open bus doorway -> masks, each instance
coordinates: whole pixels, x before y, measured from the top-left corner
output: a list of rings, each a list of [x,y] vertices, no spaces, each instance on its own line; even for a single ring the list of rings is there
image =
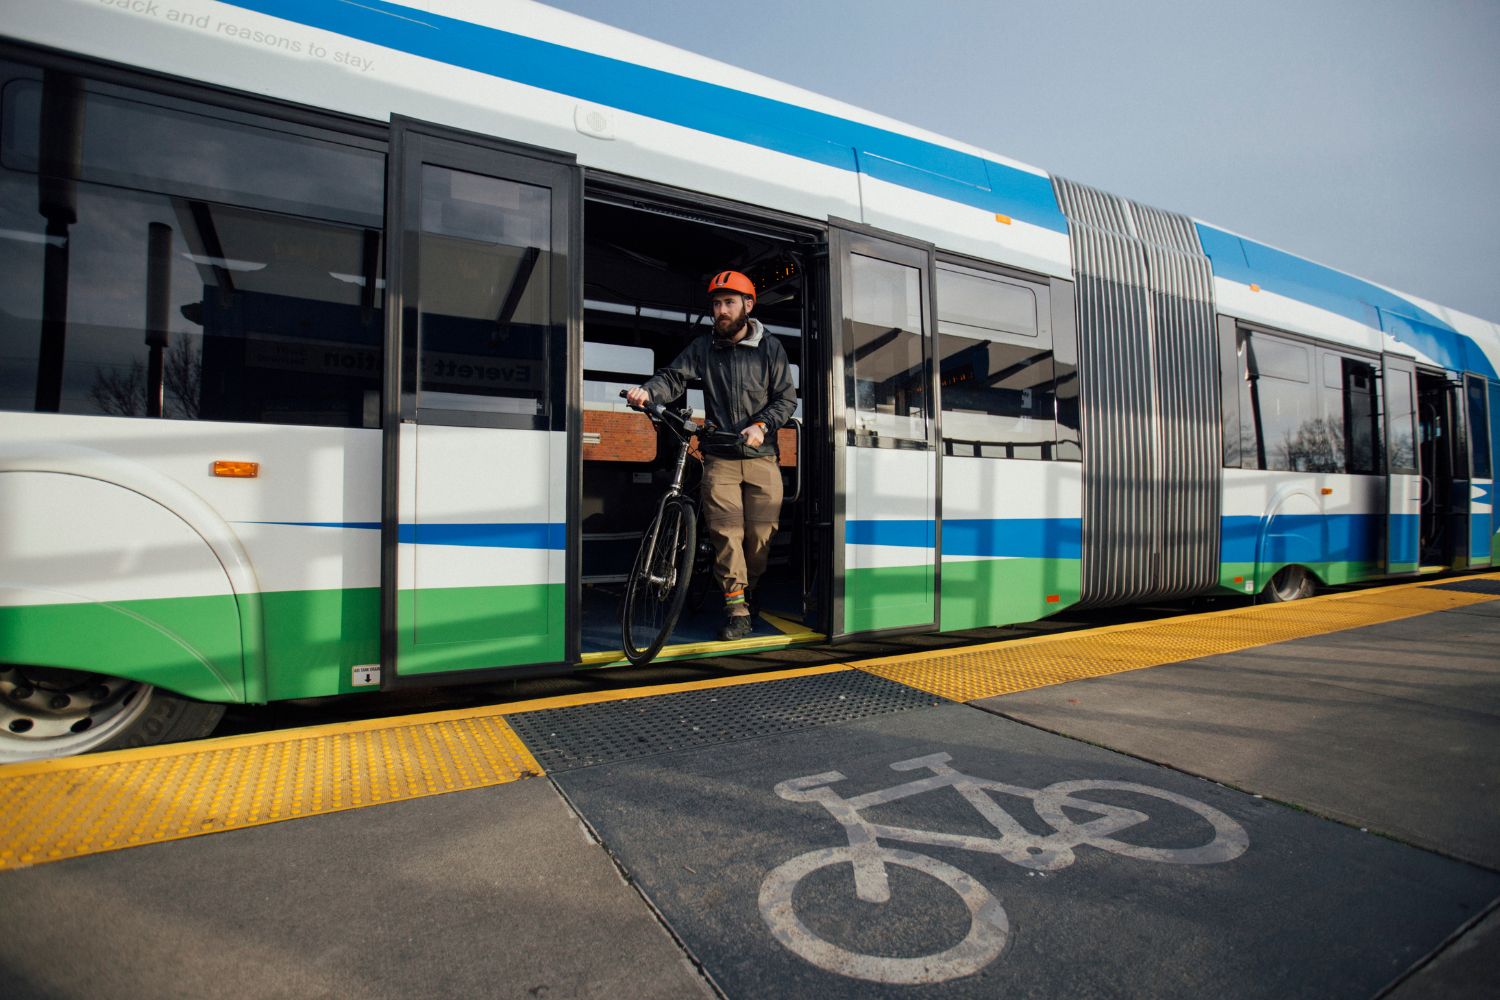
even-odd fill
[[[1466,549],[1468,478],[1457,388],[1440,372],[1419,370],[1417,374],[1419,463],[1421,472],[1420,541],[1421,564],[1425,568],[1450,568]]]
[[[590,190],[585,203],[582,466],[579,524],[582,541],[580,651],[585,665],[613,661],[620,650],[619,608],[625,581],[643,532],[671,475],[676,443],[655,432],[644,415],[629,410],[618,395],[671,363],[692,339],[710,331],[706,290],[710,276],[725,269],[742,270],[755,282],[758,294],[753,314],[786,350],[798,392],[797,425],[803,423],[804,362],[815,353],[807,349],[814,313],[808,301],[808,256],[820,243],[820,234],[758,225],[753,221],[626,194]],[[736,648],[778,644],[811,631],[804,615],[808,585],[805,503],[811,492],[805,451],[796,426],[784,428],[778,434],[785,499],[767,570],[757,589],[758,614],[751,638],[736,642]],[[700,558],[688,604],[661,656],[708,653],[723,622],[723,599],[711,575],[711,551],[700,531]],[[689,406],[700,420],[705,409],[701,387],[693,383],[675,406]],[[701,467],[690,462],[689,487],[696,496]]]

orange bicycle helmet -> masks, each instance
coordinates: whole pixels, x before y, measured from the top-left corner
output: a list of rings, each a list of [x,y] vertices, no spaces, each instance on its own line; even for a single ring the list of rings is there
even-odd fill
[[[755,298],[756,290],[752,281],[745,275],[737,271],[729,270],[718,273],[710,280],[707,291],[709,295],[722,291],[729,291]]]

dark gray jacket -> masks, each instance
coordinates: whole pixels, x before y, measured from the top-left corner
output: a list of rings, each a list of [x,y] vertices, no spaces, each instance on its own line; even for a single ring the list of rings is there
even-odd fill
[[[720,345],[710,333],[699,336],[667,367],[659,370],[644,386],[654,402],[669,403],[683,394],[690,380],[697,379],[703,383],[707,422],[715,428],[737,432],[757,421],[766,424],[766,439],[759,448],[751,448],[742,441],[737,445],[705,447],[706,452],[722,457],[754,457],[778,455],[776,432],[792,418],[797,400],[785,351],[775,338],[767,334],[759,321],[751,317],[746,336],[733,345]]]

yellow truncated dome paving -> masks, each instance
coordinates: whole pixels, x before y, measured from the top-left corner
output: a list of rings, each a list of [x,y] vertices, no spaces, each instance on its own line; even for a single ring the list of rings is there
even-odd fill
[[[0,869],[21,867],[84,855],[432,795],[502,784],[542,774],[544,770],[504,716],[712,688],[780,682],[856,669],[951,701],[961,702],[1228,652],[1500,599],[1500,592],[1474,592],[1421,583],[1100,629],[819,667],[503,705],[233,737],[0,767]],[[1464,578],[1464,582],[1500,580],[1494,573]]]
[[[1265,605],[1092,630],[872,660],[857,664],[858,668],[954,701],[966,702],[1071,681],[1198,658],[1496,600],[1500,595],[1439,589],[1427,584],[1405,584],[1378,590],[1332,595],[1278,605]],[[1498,580],[1500,573],[1466,579]]]
[[[497,712],[487,717],[469,712],[450,718],[395,719],[230,738],[0,767],[0,869],[419,797],[504,783],[540,774],[536,761]]]

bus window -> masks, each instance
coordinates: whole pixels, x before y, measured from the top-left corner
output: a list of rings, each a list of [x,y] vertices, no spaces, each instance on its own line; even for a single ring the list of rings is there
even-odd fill
[[[420,260],[420,371],[417,406],[422,409],[475,409],[540,417],[548,415],[547,387],[549,368],[548,335],[554,321],[550,309],[551,190],[546,188],[425,163],[422,168],[422,207]]]
[[[1376,369],[1371,363],[1345,357],[1340,359],[1342,384],[1340,402],[1344,432],[1344,447],[1346,458],[1346,471],[1352,474],[1380,474],[1383,468],[1379,445],[1381,441],[1379,408],[1376,399]]]
[[[1312,379],[1312,351],[1305,345],[1255,331],[1246,338],[1245,363],[1247,368],[1248,408],[1242,400],[1242,412],[1250,414],[1247,429],[1255,445],[1246,451],[1247,467],[1284,471],[1317,472],[1342,472],[1342,428],[1332,427],[1325,418]]]
[[[1492,462],[1489,419],[1487,403],[1487,384],[1484,379],[1470,376],[1466,381],[1466,392],[1471,448],[1473,457],[1472,472],[1473,479],[1492,479]]]
[[[384,208],[384,155],[329,133],[5,62],[0,73],[0,293],[7,305],[0,350],[5,359],[0,408],[68,413],[372,427],[379,426],[383,295],[381,236]]]
[[[1418,460],[1416,440],[1416,409],[1411,375],[1407,371],[1387,369],[1386,374],[1389,383],[1385,390],[1390,409],[1386,417],[1386,426],[1389,437],[1390,473],[1413,475],[1418,473]]]
[[[920,284],[921,272],[917,268],[852,253],[851,268],[853,291],[850,313],[853,334],[846,357],[846,403],[855,413],[851,434],[865,444],[886,440],[921,444],[927,440],[927,394],[925,387]]]
[[[949,454],[1015,458],[1053,458],[1057,435],[1057,382],[1044,288],[952,265],[940,265],[937,272],[939,349],[944,439]]]

